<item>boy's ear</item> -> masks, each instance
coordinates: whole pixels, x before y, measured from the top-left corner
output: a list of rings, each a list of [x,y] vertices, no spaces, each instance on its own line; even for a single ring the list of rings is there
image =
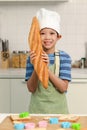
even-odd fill
[[[62,35],[59,34],[58,37],[58,39],[62,38]]]

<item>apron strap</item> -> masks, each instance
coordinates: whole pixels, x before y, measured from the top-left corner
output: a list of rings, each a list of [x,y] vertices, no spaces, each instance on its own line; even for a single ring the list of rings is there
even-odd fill
[[[60,63],[59,50],[55,50],[55,74],[58,78],[59,76]]]

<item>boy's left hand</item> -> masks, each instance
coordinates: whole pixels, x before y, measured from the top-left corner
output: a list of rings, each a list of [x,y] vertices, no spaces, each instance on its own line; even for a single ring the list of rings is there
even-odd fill
[[[48,66],[49,64],[49,58],[47,54],[43,51],[41,55],[42,60],[46,63],[47,63]]]

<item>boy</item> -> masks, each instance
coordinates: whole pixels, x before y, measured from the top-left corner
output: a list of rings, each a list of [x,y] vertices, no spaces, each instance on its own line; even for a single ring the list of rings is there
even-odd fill
[[[60,32],[60,16],[56,12],[44,9],[45,8],[43,8],[38,11],[36,16],[39,22],[40,26],[40,33],[42,44],[43,49],[44,51],[41,56],[42,60],[48,64],[48,68],[49,78],[48,88],[46,89],[43,87],[41,82],[40,82],[36,73],[33,66],[33,62],[32,62],[36,57],[37,56],[34,51],[31,51],[30,49],[30,53],[27,61],[26,72],[26,78],[28,90],[32,93],[29,107],[29,111],[30,113],[34,113],[53,114],[67,114],[68,112],[67,102],[65,92],[67,91],[68,87],[69,81],[71,81],[71,59],[69,55],[63,51],[57,51],[59,52],[55,53],[55,46],[58,41],[61,37]],[[56,65],[60,65],[56,67],[58,72],[57,75],[55,75],[55,74]],[[56,58],[57,56],[59,59],[60,60],[55,60]]]

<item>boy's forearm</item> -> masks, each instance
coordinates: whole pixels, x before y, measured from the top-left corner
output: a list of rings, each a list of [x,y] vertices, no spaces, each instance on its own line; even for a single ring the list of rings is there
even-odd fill
[[[54,84],[55,88],[62,93],[66,91],[67,91],[68,85],[68,81],[67,80],[63,80],[54,75],[49,69],[49,77],[50,81]]]
[[[29,91],[33,93],[34,92],[35,92],[38,86],[38,77],[35,71],[33,71],[32,75],[28,81],[27,82],[27,87]]]

